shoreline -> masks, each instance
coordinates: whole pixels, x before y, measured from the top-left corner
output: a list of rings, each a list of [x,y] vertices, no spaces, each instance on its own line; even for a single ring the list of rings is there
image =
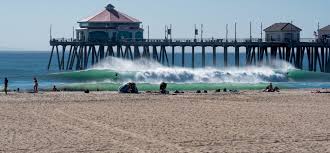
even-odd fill
[[[250,91],[251,92],[261,92],[265,89],[246,89],[242,90],[232,89],[227,89],[227,92],[224,92],[223,89],[219,89],[215,90],[207,90],[205,91],[209,91],[205,94],[210,93],[237,93]],[[318,91],[325,92],[330,91],[330,88],[283,88],[285,89],[280,89],[280,92],[285,91],[309,91],[313,92],[314,91]],[[52,91],[52,89],[41,89],[40,88],[39,93],[61,93],[65,92],[72,93],[76,93],[85,92],[86,90],[87,89],[75,90],[63,90],[63,88],[59,88],[59,90],[57,91]],[[119,91],[103,90],[90,90],[88,91],[93,92],[111,93],[126,94],[124,93],[119,93]],[[18,92],[15,90],[8,90],[8,93],[18,93],[16,94],[25,93],[34,93],[33,90],[26,90],[24,89],[19,92]],[[139,90],[139,93],[137,94],[144,94],[157,93],[160,91],[158,90],[146,90],[148,91]],[[194,93],[198,94],[195,90],[181,90],[183,91],[177,90],[184,93]],[[170,94],[174,94],[175,90],[169,90]],[[5,92],[2,90],[0,90],[0,94]],[[199,91],[203,92],[199,94],[202,94],[203,94],[204,89]],[[220,90],[220,92],[218,91],[216,90]],[[128,94],[130,93],[125,93]],[[169,94],[164,94],[167,95]]]

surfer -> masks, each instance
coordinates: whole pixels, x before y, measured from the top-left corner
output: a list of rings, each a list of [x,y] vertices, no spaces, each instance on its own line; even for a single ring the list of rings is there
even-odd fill
[[[34,77],[34,93],[38,93],[38,81],[36,77]]]
[[[9,82],[7,78],[5,78],[4,83],[4,91],[7,96],[8,88],[8,84]]]
[[[119,74],[117,73],[115,73],[115,77],[114,80],[118,80],[119,76]]]

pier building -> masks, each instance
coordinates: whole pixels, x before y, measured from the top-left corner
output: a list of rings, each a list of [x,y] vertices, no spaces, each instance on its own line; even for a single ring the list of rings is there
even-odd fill
[[[105,7],[105,9],[95,15],[85,18],[78,22],[80,28],[76,30],[76,36],[79,41],[117,41],[121,39],[134,39],[136,40],[143,39],[143,30],[140,26],[142,22],[135,18],[134,18],[116,10],[113,5],[110,4]]]
[[[265,29],[264,30],[266,34],[266,41],[271,42],[277,41],[278,42],[299,42],[300,40],[300,33],[302,30],[296,26],[291,23],[276,23],[272,25]]]
[[[330,39],[330,25],[327,26],[322,28],[318,30],[318,37],[320,40],[329,39]]]

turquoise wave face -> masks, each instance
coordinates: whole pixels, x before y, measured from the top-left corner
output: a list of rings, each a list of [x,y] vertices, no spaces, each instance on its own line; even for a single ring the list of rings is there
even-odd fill
[[[226,88],[229,89],[254,90],[263,89],[269,82],[273,82],[277,86],[281,88],[301,88],[310,87],[315,88],[316,83],[311,82],[324,82],[323,85],[319,85],[318,87],[327,87],[327,84],[330,80],[330,74],[315,72],[311,72],[295,69],[290,65],[286,63],[277,63],[276,66],[268,67],[267,66],[219,69],[210,67],[201,69],[195,69],[171,67],[171,68],[163,66],[156,62],[144,61],[128,61],[120,59],[111,59],[109,63],[104,62],[91,69],[83,71],[68,72],[51,74],[49,76],[50,78],[60,80],[66,83],[61,87],[70,90],[83,90],[87,89],[92,90],[100,90],[117,91],[120,86],[128,82],[133,82],[137,83],[139,89],[143,91],[150,90],[159,90],[159,83],[164,82],[169,83],[168,88],[170,90],[213,90]]]
[[[288,72],[288,75],[289,81],[304,82],[329,82],[330,80],[330,75],[329,73],[315,72],[300,70],[292,70]]]

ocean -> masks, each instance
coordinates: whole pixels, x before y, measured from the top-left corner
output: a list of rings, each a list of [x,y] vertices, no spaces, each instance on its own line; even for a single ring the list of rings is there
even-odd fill
[[[112,58],[108,58],[96,65],[86,70],[80,71],[59,72],[58,69],[56,56],[53,58],[50,72],[47,68],[50,52],[2,51],[0,53],[0,79],[4,80],[6,76],[9,80],[9,88],[15,91],[18,87],[22,91],[28,91],[33,89],[33,76],[38,78],[41,89],[50,90],[55,84],[59,89],[71,90],[75,91],[88,89],[90,90],[117,91],[120,86],[128,82],[136,82],[140,91],[155,91],[159,89],[159,85],[162,81],[169,83],[168,90],[191,90],[189,91],[200,90],[232,89],[241,90],[261,90],[270,82],[283,89],[316,88],[330,88],[330,74],[295,69],[291,64],[281,61],[274,61],[274,65],[250,66],[248,67],[244,66],[245,60],[245,54],[240,54],[240,62],[242,65],[238,68],[233,67],[234,63],[234,54],[229,52],[229,67],[224,68],[223,63],[223,53],[217,53],[217,65],[213,67],[212,52],[207,52],[206,57],[206,68],[201,68],[201,53],[196,53],[195,58],[195,69],[191,69],[191,54],[186,53],[185,58],[185,68],[181,67],[181,55],[179,52],[175,54],[175,67],[169,67],[162,65],[155,61],[147,60],[143,59],[135,61]],[[170,64],[171,62],[171,54],[168,54]],[[307,64],[303,63],[306,69]],[[3,88],[3,83],[0,87]]]

